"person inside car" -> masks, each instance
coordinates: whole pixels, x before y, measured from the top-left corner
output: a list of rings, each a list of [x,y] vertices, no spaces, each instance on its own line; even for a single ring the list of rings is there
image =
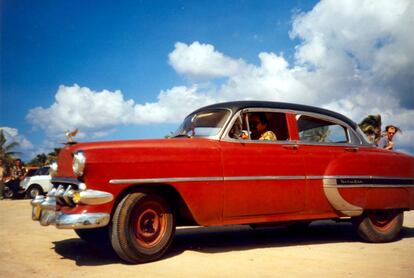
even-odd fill
[[[259,113],[253,113],[249,118],[249,125],[251,133],[251,139],[256,140],[268,140],[275,141],[278,139],[277,138],[274,132],[268,129],[269,123],[265,113],[261,112]]]

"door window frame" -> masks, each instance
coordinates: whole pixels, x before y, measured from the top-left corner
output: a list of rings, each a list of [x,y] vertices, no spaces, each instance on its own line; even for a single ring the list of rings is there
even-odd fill
[[[296,114],[296,112],[289,110],[284,109],[266,108],[261,108],[254,107],[242,109],[233,114],[233,116],[222,135],[221,141],[234,142],[252,144],[250,143],[269,144],[296,144],[295,135],[295,129],[291,126],[291,122],[290,118]],[[288,139],[284,140],[277,140],[273,141],[269,140],[260,140],[244,139],[240,139],[234,138],[229,136],[230,131],[235,123],[239,118],[241,114],[250,113],[256,113],[254,112],[273,113],[280,113],[284,114],[285,118],[288,137]]]
[[[309,112],[295,111],[295,118],[297,137],[297,143],[304,145],[317,145],[336,146],[363,145],[363,143],[357,134],[352,127],[351,127],[346,123],[336,118],[325,115]],[[311,142],[301,141],[300,138],[299,133],[298,116],[302,116],[301,115],[315,118],[321,120],[333,123],[341,126],[345,129],[347,138],[347,142],[343,143],[321,142]]]

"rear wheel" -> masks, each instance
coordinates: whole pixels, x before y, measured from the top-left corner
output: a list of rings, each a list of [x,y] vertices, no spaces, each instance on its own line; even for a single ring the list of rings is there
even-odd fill
[[[363,215],[356,218],[353,221],[354,226],[359,236],[364,240],[368,242],[379,243],[392,241],[396,240],[399,234],[402,227],[403,221],[403,212],[396,210],[371,210],[369,211],[365,211]]]
[[[43,195],[44,193],[42,187],[39,185],[35,184],[30,186],[26,193],[26,198],[34,199],[35,198],[39,195]]]
[[[161,197],[155,194],[139,193],[133,193],[126,196],[118,205],[115,211],[112,222],[111,237],[112,246],[117,254],[124,260],[131,263],[143,263],[155,260],[159,258],[166,252],[172,241],[175,230],[175,218],[168,203]]]
[[[14,198],[15,194],[14,193],[11,189],[6,189],[4,192],[4,197],[7,198]]]

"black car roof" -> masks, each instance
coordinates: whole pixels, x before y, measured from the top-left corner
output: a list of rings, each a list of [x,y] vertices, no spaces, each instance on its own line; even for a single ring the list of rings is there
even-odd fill
[[[260,101],[234,101],[232,102],[226,102],[209,105],[196,110],[192,114],[208,109],[230,109],[234,113],[242,109],[251,108],[269,108],[290,110],[316,113],[336,118],[346,123],[355,129],[357,124],[345,116],[336,112],[321,108],[311,106],[289,103],[280,102]]]

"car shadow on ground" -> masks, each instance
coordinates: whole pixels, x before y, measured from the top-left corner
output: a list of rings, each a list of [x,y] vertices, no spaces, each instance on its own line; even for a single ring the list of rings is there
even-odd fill
[[[57,241],[53,242],[54,246],[54,249],[57,254],[61,255],[63,259],[67,259],[75,261],[77,266],[86,266],[105,265],[123,262],[109,246],[98,246],[94,244],[89,243],[78,238],[65,239],[67,240]]]
[[[163,258],[170,258],[178,255],[188,250],[206,253],[218,253],[247,250],[261,248],[270,248],[285,247],[303,245],[314,245],[335,243],[358,242],[360,241],[355,232],[351,223],[347,222],[336,223],[332,221],[315,221],[308,228],[300,230],[293,230],[283,227],[263,228],[253,229],[249,226],[205,227],[207,228],[197,227],[181,228],[177,229],[175,237],[169,252]],[[64,258],[75,261],[78,266],[105,265],[119,263],[124,263],[115,253],[110,247],[101,246],[97,246],[77,238],[75,238],[54,242],[55,252]],[[409,238],[414,237],[414,228],[408,227],[404,227],[401,231],[401,238]]]

